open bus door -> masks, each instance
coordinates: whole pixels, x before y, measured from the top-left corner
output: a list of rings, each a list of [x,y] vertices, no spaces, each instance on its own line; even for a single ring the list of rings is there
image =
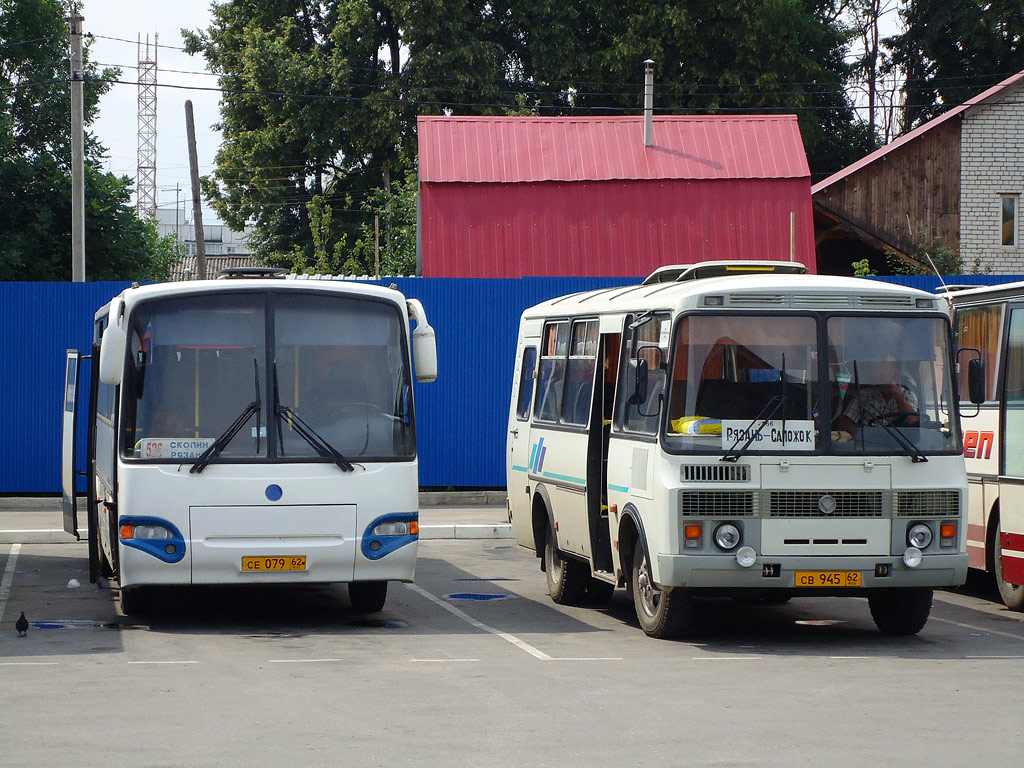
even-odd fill
[[[77,477],[76,430],[77,401],[80,363],[80,355],[78,351],[68,349],[66,353],[66,366],[64,396],[62,434],[62,506],[64,531],[79,539],[76,490],[75,486]]]

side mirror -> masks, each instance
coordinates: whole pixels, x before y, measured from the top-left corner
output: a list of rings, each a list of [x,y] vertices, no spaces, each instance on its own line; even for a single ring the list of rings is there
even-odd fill
[[[985,374],[984,361],[980,358],[975,358],[968,361],[968,392],[970,402],[976,405],[982,405],[985,401],[986,379]]]
[[[123,299],[111,303],[108,318],[108,322],[101,338],[99,361],[99,378],[102,383],[111,386],[118,386],[121,382],[124,370],[127,337],[126,326],[125,309]]]
[[[627,402],[632,405],[639,405],[647,401],[649,382],[649,370],[647,360],[642,358],[638,358],[629,361],[629,372],[632,383],[632,390]]]
[[[434,329],[428,323],[421,303],[415,299],[407,299],[407,306],[411,319],[416,320],[416,327],[412,333],[412,342],[415,372],[417,382],[427,383],[435,381],[437,377],[437,364],[436,341]]]

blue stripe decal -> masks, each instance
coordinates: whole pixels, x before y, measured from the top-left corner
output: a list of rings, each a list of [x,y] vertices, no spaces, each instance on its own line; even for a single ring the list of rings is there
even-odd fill
[[[512,465],[512,470],[515,471],[524,472],[528,472],[529,468],[524,466]]]
[[[625,493],[629,491],[629,487],[625,487],[609,484],[608,489],[612,491],[621,492]]]
[[[531,454],[528,466],[532,468],[534,464],[534,459],[536,454],[537,448],[537,444],[531,445]]]
[[[570,482],[585,486],[586,482],[585,479],[553,473],[544,472],[543,476],[548,478]]]

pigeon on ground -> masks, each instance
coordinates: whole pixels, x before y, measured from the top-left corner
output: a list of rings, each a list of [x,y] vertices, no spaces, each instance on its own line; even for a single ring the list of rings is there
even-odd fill
[[[19,636],[26,636],[29,625],[29,623],[25,617],[24,612],[21,612],[20,617],[15,621],[15,626]]]

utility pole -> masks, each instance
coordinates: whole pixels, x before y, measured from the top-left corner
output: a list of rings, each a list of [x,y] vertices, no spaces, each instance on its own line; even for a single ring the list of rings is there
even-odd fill
[[[84,130],[82,36],[84,17],[78,13],[77,5],[73,5],[70,18],[71,78],[70,88],[71,92],[72,173],[72,282],[85,282],[85,227],[84,204]]]
[[[186,100],[185,105],[187,135],[192,194],[197,257],[197,279],[203,280],[207,277],[205,245],[201,206],[201,198],[195,132],[192,100]]]

